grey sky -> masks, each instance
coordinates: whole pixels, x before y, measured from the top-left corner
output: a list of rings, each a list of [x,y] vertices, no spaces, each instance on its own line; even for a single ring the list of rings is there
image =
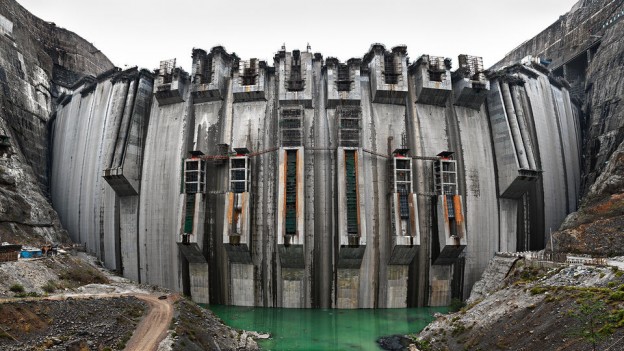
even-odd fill
[[[343,61],[353,57],[361,57],[375,41],[390,47],[406,43],[411,60],[423,54],[451,57],[455,67],[459,53],[483,56],[486,68],[501,59],[504,54],[550,25],[561,15],[568,11],[577,0],[449,0],[445,1],[399,0],[326,0],[304,1],[273,0],[255,1],[125,0],[90,1],[86,0],[17,0],[20,4],[39,17],[75,32],[92,43],[120,67],[136,65],[150,69],[157,68],[160,60],[176,58],[179,65],[190,71],[192,47],[207,49],[222,44],[228,52],[235,52],[243,59],[254,57],[265,60],[271,65],[274,53],[285,43],[288,50],[297,49],[304,50],[309,42],[313,52],[321,52],[325,58],[333,55]]]

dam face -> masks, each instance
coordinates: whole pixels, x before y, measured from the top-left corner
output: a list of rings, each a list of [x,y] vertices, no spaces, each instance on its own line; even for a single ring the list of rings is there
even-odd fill
[[[138,282],[163,286],[189,294],[196,302],[254,306],[308,308],[385,308],[448,305],[452,298],[466,297],[496,251],[542,250],[566,215],[576,209],[580,182],[580,145],[579,110],[571,102],[566,82],[551,77],[541,64],[530,61],[487,73],[479,57],[461,55],[453,72],[451,59],[424,55],[410,64],[404,45],[388,49],[377,43],[361,58],[340,62],[314,52],[282,49],[275,55],[273,66],[256,59],[242,60],[218,46],[208,51],[193,49],[193,68],[189,74],[175,65],[175,60],[163,61],[156,72],[116,69],[98,77],[85,78],[62,96],[52,128],[51,192],[53,204],[70,235],[100,257],[107,266]]]

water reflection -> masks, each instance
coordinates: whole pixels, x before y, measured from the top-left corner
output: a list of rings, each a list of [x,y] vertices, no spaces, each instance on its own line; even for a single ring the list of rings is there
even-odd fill
[[[208,307],[227,324],[236,328],[266,332],[272,334],[272,339],[259,342],[264,350],[380,350],[375,341],[381,336],[418,332],[432,320],[434,312],[446,312],[446,308],[379,309],[340,310],[264,308],[212,305]]]

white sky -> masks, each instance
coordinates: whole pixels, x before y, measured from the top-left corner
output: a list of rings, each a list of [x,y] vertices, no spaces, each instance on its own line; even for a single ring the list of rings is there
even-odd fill
[[[451,57],[456,68],[458,54],[483,56],[485,68],[493,65],[509,51],[546,28],[572,7],[577,0],[336,0],[293,1],[281,0],[247,1],[137,0],[17,0],[27,9],[39,17],[76,33],[91,42],[119,67],[136,65],[150,69],[157,68],[161,60],[176,58],[179,65],[189,72],[191,65],[191,49],[196,47],[208,50],[215,45],[223,45],[229,53],[234,52],[243,59],[255,57],[273,64],[273,56],[285,42],[287,50],[304,49],[309,42],[313,52],[321,52],[324,58],[332,56],[344,61],[352,57],[362,57],[373,42],[380,42],[388,48],[400,44],[407,45],[409,55],[413,61],[422,54]]]

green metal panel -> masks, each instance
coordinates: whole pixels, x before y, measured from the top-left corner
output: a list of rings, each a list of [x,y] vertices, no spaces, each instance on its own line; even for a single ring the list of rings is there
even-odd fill
[[[345,150],[346,195],[347,205],[347,233],[350,235],[359,235],[357,216],[357,188],[355,150]]]
[[[286,153],[287,162],[286,169],[286,190],[285,223],[285,235],[296,235],[297,219],[297,154],[297,150],[288,150]]]
[[[186,197],[186,211],[185,216],[184,233],[192,233],[193,229],[194,212],[195,200],[195,194],[188,194]]]

